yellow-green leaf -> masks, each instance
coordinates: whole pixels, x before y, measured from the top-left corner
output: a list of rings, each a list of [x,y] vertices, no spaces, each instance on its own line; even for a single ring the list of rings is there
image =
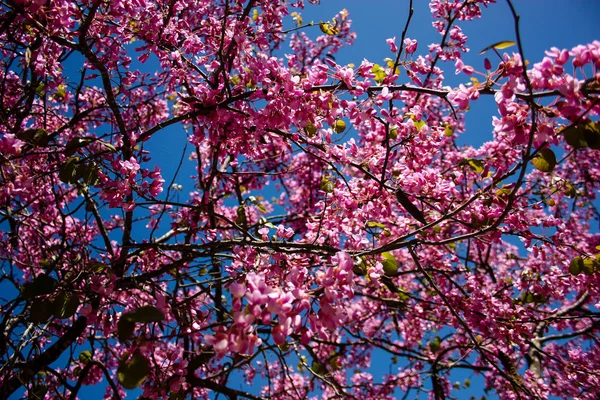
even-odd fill
[[[304,130],[308,137],[311,138],[315,136],[318,130],[316,126],[314,125],[309,121],[305,127],[304,126]]]
[[[135,322],[121,317],[117,323],[117,334],[120,341],[124,341],[129,340],[133,337],[133,335],[135,328]]]
[[[440,349],[441,345],[441,338],[438,336],[436,336],[429,344],[429,348],[432,353],[435,353]]]
[[[52,303],[50,299],[44,298],[35,298],[31,303],[29,315],[29,319],[31,323],[38,324],[42,324],[47,322],[52,315]]]
[[[583,269],[583,261],[582,257],[576,257],[571,260],[569,267],[569,272],[574,275],[577,275],[581,273]]]
[[[582,272],[587,275],[591,275],[597,271],[600,267],[600,263],[594,258],[590,257],[583,260],[582,267]]]
[[[517,43],[513,41],[501,41],[486,47],[480,51],[480,55],[491,49],[496,49],[498,50],[507,48],[515,45]]]
[[[332,193],[334,190],[334,184],[329,180],[327,176],[323,176],[320,183],[320,189],[326,193]]]
[[[321,22],[320,21],[319,26],[322,32],[330,36],[331,36],[335,35],[339,33],[339,28],[337,27],[335,18],[334,17],[333,22],[334,23],[326,22]]]
[[[79,137],[71,140],[67,143],[64,150],[64,154],[69,157],[73,155],[79,148],[82,148],[86,146],[95,140],[95,139],[91,137],[87,137],[79,138]]]
[[[397,261],[394,256],[390,253],[388,252],[384,252],[383,254],[382,252],[383,262],[382,262],[384,274],[388,276],[395,276],[398,272],[398,265]]]
[[[576,149],[580,149],[588,147],[592,149],[600,149],[600,122],[596,121],[596,122],[587,121],[587,122],[561,129],[560,131],[563,135],[567,143]]]
[[[551,172],[556,165],[557,160],[555,154],[552,150],[548,148],[543,148],[545,149],[541,149],[531,162],[535,168],[543,172]]]
[[[378,64],[374,64],[371,70],[371,71],[375,76],[375,82],[378,84],[384,83],[383,82],[387,75],[384,68]]]
[[[57,90],[54,94],[55,98],[59,98],[57,99],[62,100],[65,98],[66,94],[66,87],[62,84],[58,86]]]
[[[577,191],[576,190],[570,182],[566,182],[565,180],[564,184],[563,189],[564,194],[569,198],[573,198],[577,195]]]
[[[332,126],[334,131],[339,134],[340,133],[342,133],[346,128],[346,123],[342,120],[336,120]]]
[[[445,126],[444,133],[445,136],[449,137],[453,136],[454,131],[453,130],[451,125],[450,124],[446,124]]]
[[[481,173],[484,169],[485,164],[482,160],[470,158],[467,158],[462,160],[459,164],[460,165],[468,165],[473,171],[477,173]]]
[[[69,293],[65,292],[61,292],[56,298],[53,303],[53,313],[56,318],[63,319],[69,318],[74,315],[78,308],[80,304],[79,299],[76,295]]]
[[[125,358],[119,362],[119,366],[117,372],[117,376],[118,380],[124,388],[129,390],[137,388],[147,377],[150,369],[147,359],[137,351],[128,363]]]
[[[84,350],[79,354],[78,358],[81,363],[85,365],[89,363],[92,359],[92,354],[90,350]]]
[[[422,120],[416,120],[415,119],[414,124],[419,132],[423,129],[422,128],[427,124]]]
[[[155,322],[159,322],[165,319],[165,314],[156,307],[148,305],[149,306],[143,306],[136,309],[128,312],[122,315],[121,319],[125,318],[133,322],[146,323]]]

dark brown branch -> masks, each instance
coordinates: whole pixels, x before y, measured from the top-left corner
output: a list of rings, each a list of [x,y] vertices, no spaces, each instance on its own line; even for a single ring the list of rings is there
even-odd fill
[[[87,317],[81,316],[75,322],[63,335],[44,352],[36,358],[20,366],[16,366],[22,370],[16,373],[12,378],[5,380],[0,387],[0,398],[8,398],[18,389],[32,380],[34,376],[59,358],[64,351],[80,337],[87,327]]]

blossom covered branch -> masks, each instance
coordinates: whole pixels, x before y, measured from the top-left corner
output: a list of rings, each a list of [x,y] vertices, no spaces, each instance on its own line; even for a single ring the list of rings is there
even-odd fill
[[[250,0],[31,1],[11,0],[0,5],[0,288],[0,391],[2,397],[77,398],[94,386],[106,398],[123,398],[139,389],[145,398],[304,398],[309,397],[375,399],[425,395],[436,400],[458,395],[479,378],[478,390],[508,399],[567,398],[595,399],[600,389],[600,312],[600,235],[594,221],[598,220],[600,125],[600,41],[565,49],[549,48],[540,62],[526,62],[517,7],[509,0],[515,39],[490,45],[482,56],[483,71],[467,64],[468,38],[461,28],[500,6],[491,0],[430,1],[429,10],[440,41],[427,46],[410,36],[415,19],[412,1],[399,39],[386,39],[390,52],[381,64],[364,59],[359,65],[338,63],[333,55],[356,39],[347,9],[318,23],[303,21],[304,8],[319,2]],[[486,96],[497,106],[488,126],[469,126],[465,118],[473,104]],[[457,145],[468,130],[476,129],[489,140],[478,146]],[[443,70],[455,72],[459,83],[450,86]],[[177,158],[163,156],[183,147]]]

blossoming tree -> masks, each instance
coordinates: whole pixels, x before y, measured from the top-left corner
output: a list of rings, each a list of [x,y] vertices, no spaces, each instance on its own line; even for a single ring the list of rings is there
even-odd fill
[[[543,60],[527,62],[522,50],[518,14],[510,0],[504,2],[514,17],[514,38],[490,46],[482,56],[482,68],[466,65],[461,57],[469,48],[460,26],[479,16],[492,0],[430,1],[432,18],[441,40],[427,47],[410,38],[411,17],[389,43],[390,58],[381,65],[365,60],[359,65],[339,65],[331,55],[355,39],[347,10],[320,24],[302,21],[303,1],[239,0],[33,1],[3,0],[0,19],[0,254],[1,264],[0,395],[74,399],[94,384],[106,398],[212,398],[385,398],[427,396],[436,400],[458,395],[470,382],[452,386],[456,376],[483,376],[479,389],[506,398],[595,398],[600,390],[600,235],[596,233],[600,171],[600,41],[568,49],[549,48]],[[487,96],[498,106],[487,142],[479,147],[456,146],[470,103]],[[155,153],[182,132],[188,143],[180,158],[158,166]],[[452,67],[465,82],[457,87],[445,87],[442,68]],[[373,372],[372,361],[389,364],[389,372]]]

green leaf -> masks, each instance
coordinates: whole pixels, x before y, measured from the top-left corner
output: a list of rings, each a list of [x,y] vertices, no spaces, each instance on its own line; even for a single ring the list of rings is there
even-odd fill
[[[335,121],[332,127],[335,132],[339,134],[340,133],[341,133],[346,129],[346,125],[345,121],[339,119]]]
[[[454,131],[453,130],[451,125],[450,124],[446,124],[445,126],[444,133],[445,136],[449,137],[453,136]]]
[[[63,319],[69,318],[74,315],[78,308],[80,304],[79,299],[76,295],[64,292],[61,292],[55,299],[53,303],[53,313],[56,318]]]
[[[85,365],[89,363],[92,359],[92,354],[90,350],[84,350],[86,351],[82,351],[79,355],[78,358],[81,363]]]
[[[28,400],[42,400],[45,398],[48,391],[48,387],[42,382],[40,381],[36,381],[38,382],[34,382],[28,390]]]
[[[257,209],[263,213],[266,213],[267,211],[266,207],[262,204],[260,202],[255,196],[250,196],[248,199],[248,201],[252,204],[257,207]]]
[[[78,167],[79,157],[70,157],[59,169],[59,177],[61,181],[67,184],[73,184],[77,182],[78,178]]]
[[[317,360],[314,360],[311,365],[311,368],[314,373],[318,375],[319,375],[323,374],[327,372],[325,365]]]
[[[587,275],[591,275],[593,274],[600,269],[600,264],[596,259],[592,258],[587,258],[583,260],[582,267],[582,272]]]
[[[54,291],[57,285],[57,281],[49,275],[45,274],[40,274],[31,282],[26,283],[23,287],[22,294],[25,299],[30,299],[38,296],[50,294]]]
[[[547,148],[543,148],[536,155],[531,162],[534,167],[539,170],[543,172],[551,172],[556,165],[557,160],[555,154],[551,149]]]
[[[67,156],[72,156],[78,149],[86,146],[90,143],[94,141],[95,139],[91,137],[86,137],[82,138],[75,138],[70,140],[66,145],[64,150],[64,154]]]
[[[83,164],[78,166],[76,173],[77,179],[81,179],[86,185],[91,186],[96,185],[99,181],[99,169],[95,165],[91,164]]]
[[[136,309],[123,314],[121,316],[117,324],[117,333],[120,341],[132,339],[135,328],[135,322],[144,323],[159,322],[165,319],[164,313],[154,306],[147,305]]]
[[[421,120],[414,120],[414,124],[418,131],[420,132],[425,125],[426,125],[425,121]]]
[[[584,137],[586,141],[589,148],[598,150],[600,147],[600,121],[592,122],[586,124],[586,128],[584,132]]]
[[[148,305],[149,306],[143,306],[136,309],[128,312],[122,315],[121,319],[125,318],[126,319],[133,322],[146,323],[156,322],[160,322],[165,319],[165,314],[156,307]]]
[[[503,185],[502,187],[496,190],[496,196],[500,198],[503,198],[511,194],[512,193],[512,189],[510,185]]]
[[[176,393],[170,392],[169,395],[169,400],[185,400],[186,396],[185,392],[182,388],[179,392],[174,392]]]
[[[397,261],[394,256],[390,253],[389,252],[385,252],[381,254],[383,258],[383,262],[382,262],[384,273],[385,275],[390,276],[396,276],[398,272],[398,265]]]
[[[326,193],[332,193],[334,190],[334,184],[331,182],[327,176],[323,176],[321,179],[320,185],[320,189]]]
[[[132,321],[122,316],[119,320],[117,324],[117,332],[119,340],[123,342],[124,341],[129,340],[133,337],[133,333],[135,329],[135,322]]]
[[[461,165],[468,165],[474,172],[479,173],[483,172],[485,165],[483,161],[478,159],[469,158],[465,158],[458,164]]]
[[[329,367],[334,371],[340,370],[342,366],[340,362],[340,355],[336,353],[329,358],[328,363]]]
[[[438,336],[436,336],[429,344],[429,348],[432,353],[436,353],[440,349],[441,345],[441,338]]]
[[[498,50],[507,48],[515,45],[517,43],[513,41],[501,41],[486,47],[480,51],[480,55],[485,53],[486,52],[491,49],[495,49]]]
[[[117,150],[115,146],[109,143],[104,141],[100,141],[100,142],[105,148],[111,152],[116,152]]]
[[[580,274],[583,270],[583,261],[582,257],[576,257],[571,260],[569,267],[569,272],[574,275],[576,275]]]
[[[560,131],[563,135],[567,143],[576,149],[580,149],[588,147],[592,149],[600,149],[600,122],[595,122],[587,121],[587,122],[561,129]]]
[[[118,380],[124,388],[129,390],[137,388],[148,376],[150,369],[149,363],[145,357],[144,357],[137,351],[128,363],[124,358],[119,362],[119,366],[117,370],[117,376]]]
[[[368,268],[366,263],[366,259],[363,257],[361,257],[359,262],[355,262],[353,265],[353,272],[358,276],[364,276],[367,274]]]
[[[91,272],[97,273],[101,273],[106,270],[109,266],[106,264],[101,262],[95,261],[91,261],[87,266],[87,270]]]
[[[45,298],[35,298],[31,303],[29,317],[30,321],[35,324],[41,324],[45,323],[49,320],[52,315],[53,308],[51,299]]]
[[[331,36],[335,35],[339,33],[339,29],[333,24],[333,25],[329,22],[321,22],[320,21],[319,26],[322,32],[330,36]]]
[[[36,146],[43,147],[47,146],[51,138],[51,137],[45,129],[41,128],[31,128],[17,133],[16,137],[20,139]]]
[[[367,227],[372,228],[382,228],[382,229],[386,228],[386,225],[378,222],[373,221],[369,221],[368,223],[367,221]]]
[[[375,82],[379,85],[383,82],[387,75],[384,68],[378,64],[374,64],[371,70],[371,71],[375,76]]]
[[[239,205],[236,212],[237,215],[235,223],[240,226],[245,227],[247,226],[247,220],[245,212],[245,208],[244,205]]]

